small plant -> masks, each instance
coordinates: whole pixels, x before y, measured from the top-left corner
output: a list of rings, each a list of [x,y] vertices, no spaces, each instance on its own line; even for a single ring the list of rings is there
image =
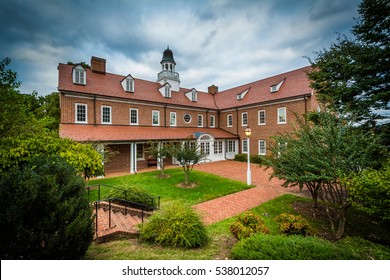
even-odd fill
[[[236,221],[232,224],[231,223],[230,229],[231,233],[239,240],[250,236],[253,234],[261,232],[264,233],[269,233],[269,228],[265,225],[263,220],[257,215],[252,212],[245,212],[244,214],[240,215]]]
[[[280,231],[285,234],[290,235],[296,234],[305,236],[312,235],[314,234],[312,229],[306,219],[304,218],[300,215],[296,216],[291,214],[283,213],[276,217],[275,221],[280,223]]]
[[[199,216],[191,207],[177,203],[175,203],[157,212],[150,217],[149,221],[140,227],[140,240],[155,243],[165,246],[187,248],[193,248],[205,246],[209,240],[208,233]]]

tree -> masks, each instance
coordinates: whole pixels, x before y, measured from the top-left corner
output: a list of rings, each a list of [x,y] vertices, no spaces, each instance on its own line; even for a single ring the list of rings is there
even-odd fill
[[[60,157],[46,157],[42,156],[35,158],[25,165],[15,167],[6,172],[0,173],[0,227],[1,237],[0,241],[1,259],[78,259],[83,257],[93,239],[93,225],[92,212],[85,195],[85,183],[83,179],[76,175],[76,171]]]
[[[264,159],[265,163],[274,170],[271,176],[285,180],[283,187],[307,187],[311,193],[315,207],[318,199],[324,201],[332,228],[335,233],[336,238],[341,238],[344,232],[347,210],[351,205],[348,190],[348,186],[341,178],[359,173],[366,168],[375,167],[383,156],[380,151],[384,150],[379,143],[379,138],[373,133],[357,129],[343,119],[339,119],[329,113],[312,113],[311,120],[307,122],[301,118],[297,119],[298,126],[297,130],[291,133],[274,137],[274,142],[270,147],[273,157]]]
[[[351,39],[340,35],[337,42],[331,45],[330,49],[317,52],[315,59],[309,59],[314,69],[308,76],[311,80],[311,86],[315,89],[317,98],[327,106],[357,122],[360,122],[370,127],[375,126],[377,121],[384,118],[383,112],[390,109],[390,2],[386,0],[364,0],[359,7],[359,17],[351,32],[355,37]]]
[[[149,154],[149,155],[156,159],[157,159],[157,164],[159,167],[160,171],[160,175],[162,178],[165,174],[165,170],[164,159],[169,156],[169,152],[168,145],[164,143],[158,143],[156,144],[152,142],[150,142],[149,145],[150,146],[147,150]]]
[[[199,149],[195,143],[189,140],[185,140],[181,145],[169,145],[169,152],[173,158],[175,158],[180,164],[183,170],[184,174],[184,178],[185,180],[184,185],[189,186],[191,185],[189,181],[189,176],[195,164],[199,163],[203,159],[207,156],[200,153]]]

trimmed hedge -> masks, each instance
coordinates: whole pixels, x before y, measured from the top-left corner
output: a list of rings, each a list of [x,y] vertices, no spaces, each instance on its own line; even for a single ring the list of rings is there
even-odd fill
[[[177,203],[165,207],[165,208],[156,212],[150,218],[148,222],[140,226],[140,240],[158,244],[164,246],[188,248],[192,248],[201,247],[207,245],[209,239],[207,231],[198,214],[189,206],[188,206]]]
[[[280,231],[285,234],[290,235],[295,234],[304,235],[302,236],[314,235],[314,231],[310,226],[307,220],[300,215],[297,216],[292,214],[284,213],[279,215],[274,219],[274,220],[280,224]]]
[[[240,240],[241,239],[246,238],[256,233],[262,232],[263,233],[269,233],[269,227],[265,226],[264,222],[261,218],[261,217],[252,212],[249,211],[244,213],[239,216],[235,222],[231,224],[230,229],[231,233],[238,239]]]
[[[232,248],[232,258],[240,260],[340,260],[363,259],[381,259],[386,260],[390,258],[390,253],[387,247],[380,245],[358,238],[347,237],[335,243],[313,236],[305,237],[298,235],[293,235],[289,236],[283,235],[267,235],[259,233],[240,241]]]

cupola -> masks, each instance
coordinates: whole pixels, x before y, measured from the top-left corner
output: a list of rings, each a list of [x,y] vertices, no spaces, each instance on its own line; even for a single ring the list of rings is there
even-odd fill
[[[174,59],[172,50],[170,50],[168,45],[166,50],[163,52],[163,56],[161,61],[160,63],[162,67],[162,69],[160,73],[158,73],[158,77],[157,82],[158,82],[162,85],[169,83],[171,86],[171,90],[174,91],[178,92],[180,89],[180,83],[179,74],[175,70],[176,63]]]

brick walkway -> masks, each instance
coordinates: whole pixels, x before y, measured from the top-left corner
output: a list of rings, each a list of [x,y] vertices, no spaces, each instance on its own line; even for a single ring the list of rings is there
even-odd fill
[[[286,193],[290,193],[307,196],[308,192],[305,190],[300,191],[298,188],[285,188],[281,186],[282,182],[276,178],[269,180],[271,170],[266,170],[255,164],[251,164],[252,183],[256,187],[199,204],[193,206],[203,217],[205,224],[211,224],[239,214]],[[228,178],[241,181],[246,183],[247,163],[234,161],[217,161],[219,162],[206,163],[194,166],[194,169],[214,174]]]

